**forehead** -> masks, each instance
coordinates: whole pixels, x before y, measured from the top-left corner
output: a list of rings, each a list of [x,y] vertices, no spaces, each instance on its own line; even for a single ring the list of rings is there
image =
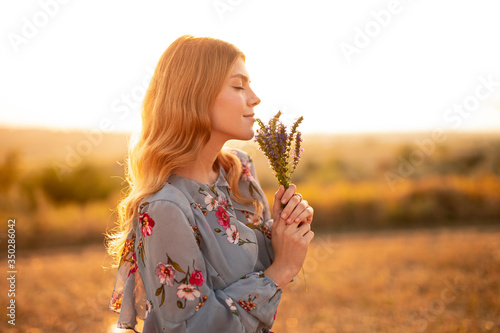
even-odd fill
[[[234,77],[242,77],[247,79],[248,81],[249,75],[244,62],[241,58],[238,58],[233,65],[231,69],[229,77],[231,78]]]

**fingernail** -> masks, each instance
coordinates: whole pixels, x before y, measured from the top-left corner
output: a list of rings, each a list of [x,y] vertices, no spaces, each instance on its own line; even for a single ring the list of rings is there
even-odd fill
[[[281,217],[284,219],[288,216],[287,215],[286,213],[282,213]]]
[[[285,204],[287,202],[286,199],[282,199],[282,203]]]
[[[287,219],[286,223],[287,221],[287,224],[289,224],[291,223],[291,219]]]

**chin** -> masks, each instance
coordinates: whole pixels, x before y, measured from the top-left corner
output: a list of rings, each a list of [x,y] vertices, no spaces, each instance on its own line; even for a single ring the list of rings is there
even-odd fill
[[[243,140],[247,141],[253,139],[255,134],[253,130],[249,132],[244,136],[242,137],[245,137],[239,140]]]
[[[253,139],[255,134],[253,128],[249,129],[242,129],[238,131],[234,131],[230,136],[230,140],[236,140],[247,141]]]

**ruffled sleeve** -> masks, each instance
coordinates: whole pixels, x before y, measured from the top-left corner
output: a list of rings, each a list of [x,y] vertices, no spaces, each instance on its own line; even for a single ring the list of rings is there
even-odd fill
[[[265,332],[272,326],[281,295],[281,291],[274,282],[260,271],[250,273],[221,289],[214,289],[210,277],[217,274],[206,260],[197,243],[196,231],[190,224],[186,215],[176,202],[164,200],[158,200],[143,205],[140,212],[139,227],[133,240],[134,251],[124,252],[124,264],[120,266],[117,284],[120,288],[115,288],[111,307],[121,311],[118,327],[136,329],[137,319],[145,319],[143,332],[223,332]]]

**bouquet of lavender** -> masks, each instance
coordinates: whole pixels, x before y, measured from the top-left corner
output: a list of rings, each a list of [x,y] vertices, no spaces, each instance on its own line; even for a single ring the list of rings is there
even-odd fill
[[[260,127],[255,136],[255,140],[258,144],[260,149],[268,159],[271,168],[274,172],[279,184],[288,189],[291,182],[291,177],[296,168],[299,161],[302,150],[301,145],[302,140],[300,131],[297,130],[298,126],[303,120],[302,116],[297,119],[292,126],[289,134],[286,127],[279,119],[282,113],[279,111],[269,122],[267,126],[259,119],[256,119]],[[306,292],[307,290],[307,284],[303,267],[302,268],[303,277],[306,284]],[[286,205],[282,205],[282,209]]]
[[[256,119],[260,127],[257,131],[255,139],[260,148],[268,159],[270,166],[274,172],[279,184],[282,185],[287,189],[291,182],[291,177],[297,166],[300,159],[301,147],[301,134],[297,129],[299,124],[303,121],[303,117],[298,118],[292,125],[290,133],[287,132],[287,127],[278,119],[282,114],[280,110],[269,122],[267,126],[259,119]]]

